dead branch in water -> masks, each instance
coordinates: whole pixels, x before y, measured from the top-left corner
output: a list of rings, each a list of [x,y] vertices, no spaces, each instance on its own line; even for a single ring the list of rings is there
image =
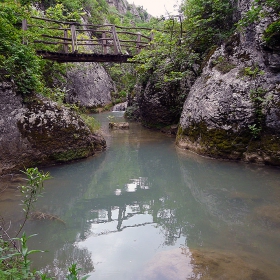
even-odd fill
[[[45,220],[58,221],[64,224],[65,226],[66,224],[63,220],[58,217],[54,215],[49,214],[37,211],[38,212],[35,212],[31,213],[31,219],[36,220]]]

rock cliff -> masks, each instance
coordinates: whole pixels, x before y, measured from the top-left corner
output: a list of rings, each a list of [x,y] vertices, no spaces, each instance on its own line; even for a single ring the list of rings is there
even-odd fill
[[[168,82],[163,81],[164,72],[163,70],[156,73],[147,73],[146,80],[138,83],[135,88],[135,98],[128,101],[128,106],[127,115],[140,121],[144,126],[152,128],[161,128],[179,123],[180,113],[182,110],[185,99],[195,79],[195,75],[189,74],[181,80],[177,80]]]
[[[67,90],[66,101],[69,103],[74,103],[84,107],[91,108],[95,108],[99,106],[104,106],[112,102],[111,95],[116,91],[114,83],[111,78],[103,67],[97,63],[78,63],[67,71]]]
[[[277,14],[270,11],[269,16],[261,19],[259,23],[249,25],[243,32],[234,34],[229,40],[215,50],[204,69],[202,74],[193,85],[185,102],[180,121],[180,126],[177,136],[177,145],[182,148],[189,149],[198,153],[210,156],[271,164],[280,165],[280,61],[279,42],[271,46],[265,43],[263,39],[264,32],[268,25],[277,19]],[[238,8],[242,15],[247,11],[249,1],[239,1]]]
[[[105,140],[99,135],[92,133],[88,127],[80,117],[74,112],[62,106],[60,107],[54,102],[42,99],[37,96],[25,103],[21,96],[15,93],[12,83],[8,82],[0,82],[0,175],[13,171],[17,171],[25,167],[40,165],[52,164],[58,162],[62,162],[85,157],[92,155],[99,150],[103,150],[106,146]]]
[[[120,14],[123,15],[127,14],[129,12],[137,19],[145,21],[149,21],[151,19],[151,15],[148,14],[146,10],[144,10],[144,8],[140,6],[136,6],[133,2],[133,4],[129,4],[126,0],[107,0],[107,3],[111,6],[115,7]]]

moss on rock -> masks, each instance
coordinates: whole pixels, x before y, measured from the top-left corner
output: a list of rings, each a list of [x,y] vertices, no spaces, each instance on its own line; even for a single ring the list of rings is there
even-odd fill
[[[32,101],[27,104],[28,109],[22,117],[18,121],[17,125],[22,137],[28,140],[34,150],[32,158],[28,158],[28,162],[33,162],[36,164],[46,164],[60,162],[64,162],[87,157],[94,154],[98,150],[102,150],[106,147],[106,143],[103,137],[91,132],[89,128],[80,116],[78,116],[75,112],[63,107],[57,107],[55,103],[49,101],[41,103],[42,102]]]
[[[56,161],[57,162],[64,162],[71,161],[76,159],[85,158],[91,154],[91,148],[80,148],[78,149],[70,149],[65,151],[57,152],[53,153],[50,157],[52,159]]]
[[[262,134],[258,139],[254,138],[248,129],[244,129],[237,132],[230,130],[226,130],[219,128],[207,128],[206,122],[202,122],[198,123],[194,123],[185,129],[179,126],[176,142],[178,146],[185,149],[189,149],[197,153],[217,158],[240,160],[251,162],[271,164],[274,165],[280,165],[280,135],[274,135],[264,130]]]

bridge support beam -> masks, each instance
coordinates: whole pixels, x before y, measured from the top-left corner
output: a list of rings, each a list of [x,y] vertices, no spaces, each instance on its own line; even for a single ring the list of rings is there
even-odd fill
[[[76,33],[76,29],[75,25],[72,24],[70,27],[71,31],[72,48],[72,53],[74,53],[78,52],[77,39]]]
[[[117,35],[115,26],[113,25],[111,29],[113,38],[114,50],[114,54],[116,55],[121,53],[121,51],[119,41]]]
[[[139,54],[141,50],[141,34],[142,33],[138,32],[137,37],[137,41],[136,46],[137,50],[137,54]]]
[[[107,53],[107,39],[105,39],[106,37],[106,32],[102,32],[102,39],[101,43],[102,41],[103,54],[106,55]]]
[[[27,23],[27,19],[23,19],[22,22],[22,30],[25,31],[26,31],[28,27]],[[27,41],[24,36],[23,39],[22,43],[26,45],[27,45]]]
[[[68,53],[68,42],[67,44],[68,34],[67,29],[64,29],[64,40],[65,38],[64,42],[63,49],[65,53]]]

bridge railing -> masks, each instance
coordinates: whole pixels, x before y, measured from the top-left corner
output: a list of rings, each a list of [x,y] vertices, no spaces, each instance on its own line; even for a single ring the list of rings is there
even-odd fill
[[[27,30],[31,28],[36,28],[41,31],[38,34],[38,38],[36,38],[32,41],[42,50],[49,45],[55,46],[56,51],[67,53],[91,53],[112,54],[127,54],[130,52],[139,53],[141,49],[147,47],[153,38],[153,34],[151,29],[147,28],[127,27],[123,27],[110,24],[101,25],[83,24],[75,22],[66,22],[44,18],[36,17],[32,17],[30,23],[25,19],[22,23],[23,30]],[[149,33],[149,36],[139,33],[142,29]],[[43,21],[48,24],[40,25],[40,21]],[[23,43],[27,43],[25,39]],[[51,30],[53,32],[47,32]]]

